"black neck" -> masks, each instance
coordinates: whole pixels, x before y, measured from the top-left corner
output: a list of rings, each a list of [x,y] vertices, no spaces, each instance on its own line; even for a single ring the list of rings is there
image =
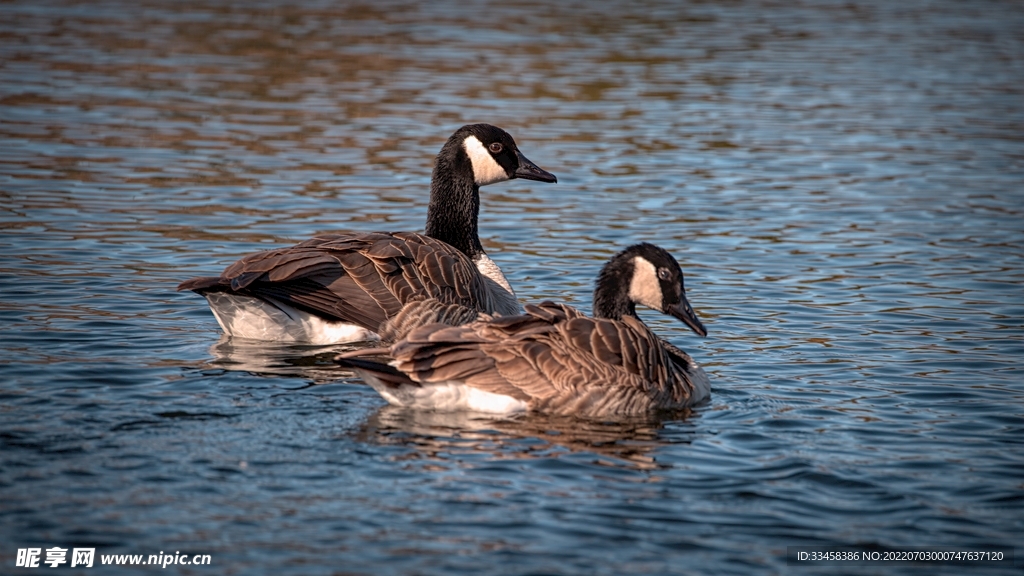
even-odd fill
[[[473,170],[465,154],[446,157],[443,153],[437,159],[432,175],[430,203],[428,209],[425,234],[450,245],[472,258],[484,253],[478,234],[479,188],[471,175]]]
[[[626,259],[617,257],[605,265],[599,274],[594,293],[593,302],[593,313],[595,317],[616,320],[620,320],[625,316],[637,317],[635,304],[628,294],[628,287],[632,279],[633,265],[631,261]]]

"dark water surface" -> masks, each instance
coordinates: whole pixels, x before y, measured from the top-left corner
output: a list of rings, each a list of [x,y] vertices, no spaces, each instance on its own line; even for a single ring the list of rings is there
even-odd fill
[[[214,565],[176,571],[197,574],[430,574],[821,573],[832,569],[787,566],[788,545],[1014,547],[1024,534],[1024,12],[1016,2],[508,2],[151,2],[0,2],[0,559],[9,573],[18,547],[95,547],[98,554],[205,553]],[[711,334],[701,341],[680,323],[648,314],[651,325],[706,366],[713,382],[712,401],[687,415],[601,424],[535,417],[506,421],[402,412],[329,362],[337,349],[225,341],[201,297],[173,291],[181,279],[215,273],[243,254],[334,230],[422,230],[432,157],[458,125],[483,120],[508,128],[528,157],[560,177],[557,186],[517,181],[484,188],[480,226],[485,245],[526,301],[555,297],[589,309],[591,282],[603,259],[629,243],[647,239],[668,248],[683,263],[689,294]],[[846,573],[923,573],[921,566],[839,567]],[[969,567],[945,565],[928,571],[961,574]]]

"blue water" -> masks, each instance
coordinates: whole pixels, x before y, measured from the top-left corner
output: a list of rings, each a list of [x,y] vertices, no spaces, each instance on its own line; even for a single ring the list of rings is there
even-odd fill
[[[7,2],[0,25],[0,563],[12,574],[18,548],[96,547],[95,573],[132,574],[154,568],[99,566],[99,554],[209,553],[212,566],[167,568],[190,574],[622,574],[963,573],[977,568],[963,565],[797,566],[786,564],[789,546],[922,547],[1014,547],[1024,536],[1024,59],[1024,14],[1014,2],[591,3],[475,2],[140,2]],[[673,319],[645,313],[654,330],[692,354],[712,376],[712,401],[684,415],[602,423],[542,417],[503,420],[398,411],[330,360],[341,347],[308,347],[225,340],[201,297],[173,290],[185,278],[216,273],[241,255],[335,230],[422,230],[432,157],[458,125],[486,121],[508,129],[528,157],[560,178],[557,186],[518,181],[483,188],[480,226],[484,245],[526,302],[554,298],[588,309],[593,278],[605,258],[634,241],[653,241],[674,253],[683,266],[689,297],[710,332],[702,341]],[[990,566],[983,573],[1020,573],[1021,547],[1017,566]]]

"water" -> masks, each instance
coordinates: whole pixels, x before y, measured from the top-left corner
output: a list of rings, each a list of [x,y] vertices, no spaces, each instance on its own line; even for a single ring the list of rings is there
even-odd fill
[[[180,573],[362,574],[784,573],[834,570],[786,565],[787,546],[1015,546],[1024,532],[1024,132],[1024,14],[1014,2],[694,3],[372,2],[111,2],[7,2],[0,25],[0,560],[12,571],[18,547],[95,547],[98,554],[209,553],[212,567],[177,567]],[[481,120],[507,128],[528,157],[560,177],[557,186],[518,181],[484,188],[480,226],[485,244],[524,300],[560,299],[588,309],[592,280],[603,259],[641,239],[667,247],[683,263],[689,296],[711,334],[701,341],[675,320],[645,313],[648,323],[704,365],[713,379],[712,400],[687,415],[604,423],[532,417],[509,421],[401,412],[329,361],[337,349],[224,341],[202,298],[173,290],[181,279],[215,273],[241,255],[335,230],[420,230],[425,216],[431,159],[459,125]],[[835,567],[835,571],[920,573],[922,566]],[[946,565],[927,569],[955,575],[969,568]],[[92,568],[121,575],[146,568]],[[985,573],[1020,573],[1005,565]]]

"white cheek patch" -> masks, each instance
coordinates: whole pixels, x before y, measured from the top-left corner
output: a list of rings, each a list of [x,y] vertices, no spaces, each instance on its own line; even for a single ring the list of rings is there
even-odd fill
[[[630,286],[629,296],[634,301],[655,310],[661,311],[663,297],[655,266],[643,257],[637,256],[633,259],[634,271]]]
[[[494,159],[478,138],[472,135],[464,139],[464,148],[472,163],[475,182],[479,186],[483,186],[499,182],[505,181],[510,179],[504,168],[499,165]]]

